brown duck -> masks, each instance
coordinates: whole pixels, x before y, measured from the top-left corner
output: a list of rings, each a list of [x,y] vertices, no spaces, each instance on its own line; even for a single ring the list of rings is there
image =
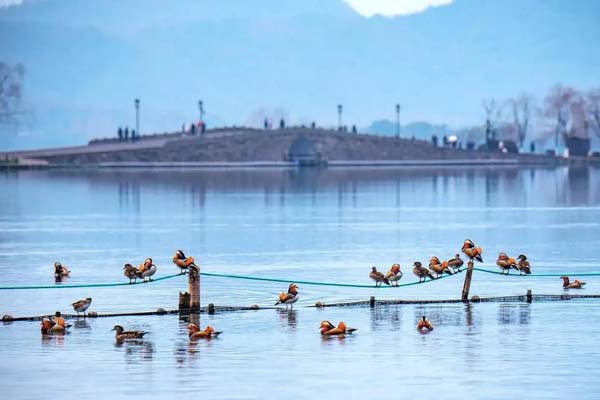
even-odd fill
[[[374,266],[373,265],[372,270],[369,274],[370,278],[375,281],[375,286],[378,287],[383,283],[390,285],[390,282],[382,272],[377,271],[376,267]]]
[[[526,274],[526,275],[531,274],[531,267],[526,255],[522,254],[518,256],[518,261],[517,266],[520,272]]]
[[[392,265],[391,269],[386,273],[385,278],[392,283],[392,286],[398,286],[398,281],[402,278],[403,274],[400,268],[400,264],[396,264],[398,263]],[[395,281],[395,285],[393,284]]]
[[[123,327],[120,325],[115,325],[111,331],[116,331],[115,336],[116,340],[135,339],[139,339],[143,338],[144,335],[148,334],[148,332],[142,331],[125,331]]]
[[[480,247],[476,247],[473,242],[469,239],[466,239],[463,244],[462,248],[462,252],[466,255],[468,256],[471,261],[475,259],[480,262],[483,262],[482,255],[482,248]]]
[[[430,270],[422,266],[422,262],[416,261],[413,265],[413,272],[418,278],[419,276],[419,282],[425,281],[427,277],[432,278],[430,279],[435,279]]]
[[[141,274],[140,274],[138,269],[131,265],[131,264],[127,263],[126,265],[125,263],[123,270],[124,276],[128,278],[130,284],[135,283],[138,278],[141,278]]]
[[[447,261],[448,265],[453,271],[454,273],[459,272],[460,268],[463,266],[464,262],[461,258],[459,254],[456,254],[454,258]]]
[[[568,276],[562,276],[560,277],[563,281],[563,289],[582,289],[583,287],[586,283],[576,279],[572,282],[571,283]]]
[[[505,271],[507,275],[511,269],[519,270],[516,260],[514,258],[510,257],[505,253],[499,253],[496,263],[500,268],[503,274]]]
[[[447,262],[440,262],[439,258],[435,256],[433,256],[430,260],[429,265],[429,269],[434,272],[436,273],[436,277],[438,278],[444,273],[446,273],[452,275],[452,272],[451,272]]]

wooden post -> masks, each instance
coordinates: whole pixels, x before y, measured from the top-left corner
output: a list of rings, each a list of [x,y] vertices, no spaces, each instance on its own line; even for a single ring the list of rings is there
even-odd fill
[[[209,303],[208,308],[208,314],[210,314],[211,315],[215,313],[215,307],[213,303]]]
[[[180,312],[183,311],[187,311],[188,308],[190,303],[190,294],[187,292],[179,292],[179,303],[178,308]]]
[[[529,288],[527,291],[527,295],[526,296],[527,298],[527,302],[530,303],[532,302],[532,292]]]
[[[189,268],[188,275],[188,280],[189,302],[189,307],[190,311],[198,311],[200,308],[200,283],[199,266],[198,269],[194,268]]]
[[[462,292],[462,300],[464,301],[468,301],[469,292],[473,270],[474,265],[472,260],[469,260],[467,270],[465,277],[464,284]]]
[[[372,308],[376,307],[375,306],[375,297],[373,296],[371,296],[369,302],[369,306]]]

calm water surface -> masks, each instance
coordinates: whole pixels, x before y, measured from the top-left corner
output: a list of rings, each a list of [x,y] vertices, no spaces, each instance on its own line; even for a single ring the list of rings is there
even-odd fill
[[[535,272],[600,272],[600,168],[562,168],[553,169],[455,168],[441,171],[428,168],[403,168],[304,170],[159,170],[31,171],[0,174],[0,269],[3,273],[2,285],[54,284],[52,262],[60,260],[74,271],[68,284],[122,281],[122,265],[153,257],[161,275],[177,272],[169,259],[179,247],[196,257],[204,271],[291,279],[367,284],[371,264],[385,270],[398,261],[405,272],[402,282],[414,281],[410,267],[415,260],[426,262],[433,254],[446,259],[458,251],[465,237],[484,247],[484,265],[492,269],[498,252],[527,253]],[[225,332],[218,340],[189,344],[185,329],[187,321],[174,316],[108,318],[79,320],[66,337],[42,338],[34,321],[0,325],[0,382],[9,398],[53,398],[66,391],[66,398],[162,398],[193,394],[205,398],[340,397],[387,398],[427,394],[442,398],[512,398],[517,394],[531,398],[600,398],[599,360],[600,301],[590,300],[520,304],[464,304],[328,309],[306,308],[318,301],[330,302],[376,298],[458,298],[462,287],[462,275],[427,284],[395,289],[355,289],[300,285],[300,299],[293,312],[266,310],[202,316],[202,326],[208,323]],[[92,310],[104,312],[176,308],[178,291],[186,288],[185,277],[130,287],[0,291],[0,313],[20,316],[72,311],[68,304],[82,297],[93,297]],[[202,277],[202,302],[223,305],[272,305],[285,284]],[[482,296],[563,292],[559,278],[508,278],[475,272],[471,292]],[[322,340],[317,331],[322,319],[341,320],[359,329],[352,338]],[[116,345],[110,330],[115,323],[152,332],[143,342]],[[437,328],[428,335],[419,335],[414,328],[419,315],[427,314]],[[584,277],[588,284],[582,293],[600,293],[600,278]]]

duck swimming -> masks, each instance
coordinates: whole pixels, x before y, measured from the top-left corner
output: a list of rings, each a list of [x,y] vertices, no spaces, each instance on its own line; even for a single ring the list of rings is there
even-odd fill
[[[92,298],[86,298],[72,303],[73,308],[79,318],[79,313],[82,312],[84,313],[84,319],[86,315],[85,313],[91,304],[92,300]]]
[[[388,281],[394,283],[396,284],[391,286],[398,286],[398,281],[402,278],[403,274],[400,268],[400,264],[397,264],[397,263],[392,265],[391,269],[389,270],[385,276],[385,277]]]
[[[369,277],[373,280],[375,281],[375,287],[379,287],[383,283],[390,285],[389,281],[384,274],[378,271],[377,270],[375,266],[373,266],[371,272],[369,273]]]
[[[442,262],[440,262],[439,258],[435,256],[433,256],[430,260],[429,265],[429,269],[434,272],[436,273],[438,279],[443,273],[446,273],[452,276],[452,272],[451,272],[448,264],[445,260],[442,264]]]
[[[221,331],[215,331],[209,324],[205,329],[201,331],[196,323],[192,323],[188,325],[188,335],[190,339],[199,339],[203,338],[208,339],[216,337],[222,333]]]
[[[297,289],[298,289],[297,285],[295,283],[291,283],[288,288],[288,289],[287,293],[283,292],[281,292],[279,296],[279,300],[275,303],[275,305],[284,304],[286,305],[286,309],[287,309],[289,304],[292,309],[293,309],[293,304],[297,301],[299,297]]]
[[[568,276],[562,276],[560,277],[563,281],[563,289],[582,289],[583,287],[586,283],[576,279],[572,282],[571,283]]]
[[[115,333],[115,337],[117,341],[120,341],[128,339],[142,339],[144,335],[148,334],[150,332],[140,331],[125,331],[123,327],[120,325],[115,325],[111,331],[116,331]]]
[[[464,263],[459,254],[456,254],[454,258],[447,261],[448,265],[453,271],[454,273],[459,272],[460,268],[462,267]]]
[[[463,244],[462,249],[461,249],[463,253],[469,257],[469,258],[471,262],[474,258],[475,259],[480,262],[483,262],[482,255],[482,248],[480,247],[476,247],[473,242],[469,239],[466,239]]]
[[[172,260],[175,265],[180,268],[181,274],[185,274],[188,270],[188,268],[196,269],[197,270],[198,268],[195,263],[194,257],[186,257],[182,250],[177,250]]]
[[[432,324],[427,320],[425,316],[421,316],[423,317],[421,318],[416,326],[417,330],[422,331],[426,330],[427,331],[431,331],[434,329]]]
[[[150,258],[146,258],[143,264],[142,263],[138,269],[139,273],[138,275],[146,281],[146,278],[148,278],[148,281],[152,281],[152,276],[156,273],[157,269],[156,265],[154,265],[152,259]]]
[[[137,268],[133,267],[131,264],[127,263],[126,265],[125,263],[123,270],[124,276],[128,278],[130,284],[135,283],[138,278],[142,278]]]
[[[59,262],[55,262],[54,265],[54,274],[55,278],[60,279],[64,277],[69,276],[70,272],[66,266],[64,266]]]
[[[517,265],[520,272],[525,274],[527,275],[531,274],[531,267],[526,255],[522,254],[518,256],[518,261]]]
[[[416,261],[413,265],[413,272],[418,278],[419,276],[419,282],[425,281],[427,277],[432,278],[430,279],[435,279],[430,270],[422,266],[422,262]]]
[[[511,268],[517,270],[519,270],[516,260],[514,258],[510,257],[505,253],[499,253],[496,263],[500,268],[503,274],[505,271],[507,275],[508,274]]]
[[[343,321],[340,321],[336,328],[331,322],[327,321],[322,321],[320,327],[321,335],[328,336],[351,334],[357,330],[356,328],[348,328]]]

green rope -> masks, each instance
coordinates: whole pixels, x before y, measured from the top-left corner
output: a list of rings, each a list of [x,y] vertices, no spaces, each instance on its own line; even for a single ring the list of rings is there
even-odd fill
[[[342,287],[363,288],[368,288],[372,289],[377,287],[373,285],[352,284],[346,283],[323,282],[313,281],[302,281],[290,279],[267,278],[252,276],[242,275],[222,274],[201,272],[199,275],[215,277],[239,279],[275,282],[288,283],[293,282],[299,284],[307,285],[330,286]],[[438,278],[422,281],[418,281],[400,284],[396,287],[402,287],[416,285],[436,281],[450,276],[454,276],[455,274],[450,275],[444,275]],[[397,286],[380,286],[376,288],[393,288]]]
[[[523,274],[507,274],[497,271],[476,267],[472,268],[477,271],[493,274],[508,276],[513,277],[550,277],[573,276],[600,276],[600,272],[589,272],[577,273],[573,272],[569,273],[552,273],[530,274],[529,275]]]
[[[139,285],[173,278],[181,275],[179,272],[178,274],[168,275],[156,278],[150,281],[144,282],[143,281],[139,282],[131,283],[127,282],[111,283],[80,284],[68,285],[54,284],[56,285],[49,285],[27,286],[28,285],[20,286],[0,286],[0,290],[17,290],[38,289],[77,288],[104,287],[127,286]]]

